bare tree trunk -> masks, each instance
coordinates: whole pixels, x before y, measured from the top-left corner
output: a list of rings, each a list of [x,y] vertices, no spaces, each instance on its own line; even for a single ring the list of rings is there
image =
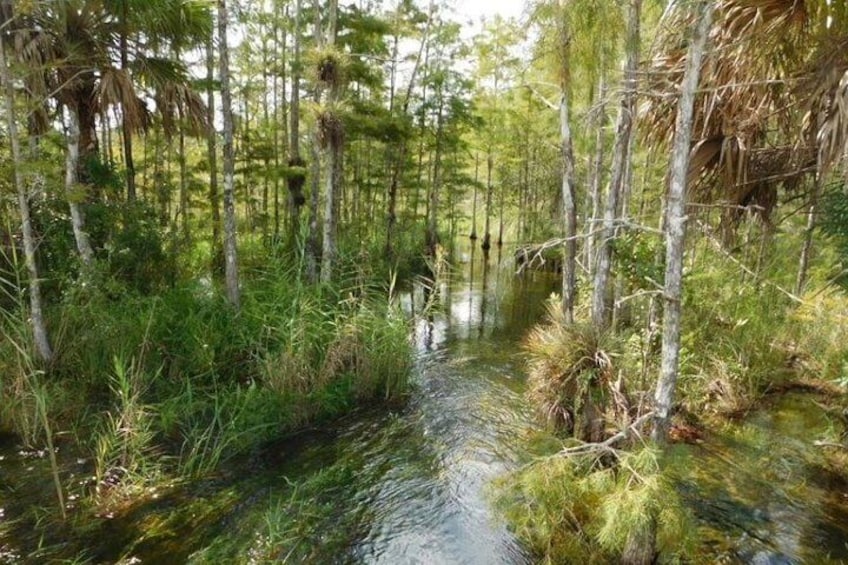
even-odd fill
[[[223,123],[223,165],[224,227],[224,248],[226,285],[228,300],[237,310],[240,306],[240,298],[239,279],[237,259],[237,239],[234,194],[234,151],[233,144],[234,130],[230,81],[227,27],[227,13],[226,0],[218,0],[218,31],[219,53],[219,69],[221,88]]]
[[[133,132],[129,125],[126,115],[125,108],[122,113],[123,149],[126,172],[127,194],[127,200],[131,202],[136,199],[135,166],[134,166],[132,138]],[[127,20],[128,2],[121,2],[120,56],[121,62],[121,69],[125,72],[129,72],[128,55],[128,27]]]
[[[563,251],[563,275],[562,284],[563,292],[562,309],[565,323],[569,324],[573,323],[573,314],[575,302],[576,286],[576,236],[577,232],[574,178],[574,158],[569,120],[568,99],[565,82],[562,87],[560,103],[561,155],[563,160],[562,189],[563,208],[566,240]]]
[[[640,24],[641,0],[630,0],[628,12],[626,55],[624,74],[624,88],[617,120],[612,172],[601,234],[596,247],[597,251],[596,266],[593,284],[592,307],[592,324],[598,328],[607,327],[609,315],[607,304],[608,287],[611,268],[611,247],[615,232],[615,222],[618,216],[619,202],[625,183],[627,164],[630,158],[632,126],[636,108],[636,93],[640,35]]]
[[[484,260],[488,263],[489,251],[491,247],[491,232],[490,228],[493,187],[492,175],[493,173],[493,156],[490,147],[487,156],[487,177],[486,200],[485,210],[484,233],[483,241],[480,248],[484,251]]]
[[[320,276],[321,282],[329,282],[332,278],[333,270],[337,252],[336,240],[338,204],[342,174],[342,125],[340,117],[336,115],[336,102],[342,88],[341,84],[330,84],[328,90],[327,105],[326,109],[333,124],[329,127],[338,129],[328,136],[326,166],[325,180],[326,184],[322,250]],[[332,49],[335,45],[336,37],[337,0],[329,0],[327,46]]]
[[[307,278],[312,284],[318,281],[320,269],[319,258],[320,247],[319,234],[319,221],[318,212],[320,201],[319,197],[320,171],[321,157],[319,147],[319,138],[318,125],[316,124],[312,133],[311,145],[310,149],[312,159],[311,170],[309,222],[309,232],[306,247],[306,262]],[[319,0],[313,0],[314,24],[314,36],[315,44],[319,49],[323,47],[323,41],[321,25],[321,13]],[[321,89],[320,80],[315,83],[314,99],[316,104],[320,104],[321,98]]]
[[[209,124],[209,130],[207,134],[207,154],[209,162],[209,190],[208,194],[212,221],[212,265],[214,271],[219,272],[220,265],[219,260],[222,248],[220,232],[220,209],[219,205],[216,136],[217,135],[214,123],[215,111],[215,105],[213,84],[214,76],[214,61],[213,42],[211,36],[206,42],[207,88],[207,117]]]
[[[439,86],[437,93],[439,100],[437,119],[437,126],[435,144],[435,151],[433,172],[430,193],[426,239],[426,244],[430,257],[435,258],[437,246],[439,242],[438,231],[438,215],[439,199],[441,187],[441,161],[443,129],[444,94]]]
[[[14,176],[14,182],[16,190],[21,221],[25,261],[28,274],[28,280],[30,303],[30,320],[32,325],[34,341],[38,355],[45,362],[50,362],[53,356],[44,319],[41,300],[40,285],[35,255],[35,244],[30,213],[28,195],[21,168],[22,159],[14,106],[14,90],[7,65],[4,46],[0,40],[0,81],[5,87],[5,106],[8,129],[8,135],[11,145]]]
[[[188,174],[185,137],[185,120],[182,107],[178,104],[179,129],[178,140],[179,154],[178,158],[179,166],[179,213],[181,221],[180,225],[182,233],[182,240],[187,243],[189,240],[189,206],[188,183]]]
[[[600,188],[602,183],[603,173],[604,138],[603,131],[606,120],[605,100],[606,96],[606,82],[602,73],[599,86],[598,103],[594,125],[596,129],[595,150],[591,174],[590,191],[590,203],[587,216],[591,219],[586,224],[586,232],[587,236],[585,246],[586,263],[590,278],[594,278],[595,268],[594,243],[596,239],[592,234],[596,226],[601,204]]]
[[[812,247],[812,238],[816,223],[819,196],[821,191],[821,177],[819,172],[817,171],[815,176],[813,190],[807,215],[807,222],[804,234],[804,241],[799,261],[799,266],[796,280],[795,291],[796,296],[800,296],[803,292],[806,281]]]
[[[478,194],[479,172],[479,153],[475,151],[475,167],[473,193],[472,214],[472,228],[470,238],[474,243],[478,238],[477,231],[477,206]],[[474,248],[473,242],[472,249]]]
[[[689,47],[677,115],[671,161],[665,234],[666,246],[666,261],[661,371],[655,394],[655,424],[652,436],[654,440],[663,443],[666,438],[674,397],[679,365],[681,326],[682,275],[686,220],[686,186],[693,115],[693,109],[699,78],[700,68],[711,20],[712,2],[703,0],[697,4],[697,29]]]
[[[66,172],[65,187],[71,215],[72,227],[77,248],[84,266],[90,267],[93,261],[93,252],[88,235],[84,228],[84,215],[79,203],[84,198],[79,189],[80,135],[79,119],[74,108],[68,108],[68,125],[67,142],[68,150],[66,158]]]
[[[287,181],[290,203],[290,226],[292,241],[294,242],[300,230],[300,217],[302,207],[305,203],[303,188],[306,179],[305,164],[301,156],[300,149],[300,86],[301,72],[300,68],[301,60],[301,23],[302,11],[301,0],[296,0],[293,37],[294,45],[294,62],[292,72],[292,84],[290,108],[290,153],[289,164],[290,168],[296,168],[296,171],[290,171]]]

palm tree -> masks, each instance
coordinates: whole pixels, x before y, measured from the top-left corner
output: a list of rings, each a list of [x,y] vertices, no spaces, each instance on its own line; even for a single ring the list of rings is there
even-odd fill
[[[199,97],[188,88],[189,75],[184,63],[152,54],[159,50],[166,52],[199,44],[211,34],[211,14],[207,5],[195,0],[63,0],[10,7],[4,11],[4,22],[13,28],[15,56],[31,69],[29,94],[37,102],[51,99],[68,110],[70,126],[68,176],[70,189],[90,184],[90,164],[98,159],[97,117],[106,120],[109,108],[119,108],[126,138],[146,129],[150,121],[145,98],[151,94],[160,102],[157,106],[165,124],[173,124],[176,115],[184,116],[199,129],[206,129],[206,110]],[[132,177],[131,153],[127,163]],[[131,140],[124,150],[131,152]],[[86,246],[78,239],[78,247],[82,249]],[[50,121],[43,117],[39,122],[46,123]],[[79,153],[72,150],[75,144]]]
[[[701,87],[695,102],[691,160],[688,177],[693,199],[704,203],[723,202],[721,227],[727,241],[745,211],[756,212],[768,225],[770,214],[778,201],[779,188],[794,189],[806,178],[844,160],[848,130],[848,113],[844,86],[848,72],[848,8],[845,3],[789,0],[717,0],[709,40],[715,48],[705,55]],[[646,140],[655,148],[667,148],[674,132],[674,108],[686,58],[680,35],[691,15],[677,8],[666,13],[648,71],[648,90],[655,95],[647,99],[640,118]]]

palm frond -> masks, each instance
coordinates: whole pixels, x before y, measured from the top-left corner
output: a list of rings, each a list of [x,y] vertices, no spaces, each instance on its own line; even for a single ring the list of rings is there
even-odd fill
[[[200,94],[184,83],[174,82],[165,85],[161,90],[157,91],[155,98],[159,112],[162,118],[163,128],[167,136],[171,136],[179,129],[190,135],[199,137],[205,135],[209,129],[208,115],[207,108]]]
[[[179,83],[185,81],[188,75],[188,71],[183,63],[169,58],[150,56],[137,56],[134,60],[130,62],[130,68],[134,76],[141,84],[156,90],[165,88],[169,84]]]
[[[120,106],[126,128],[133,132],[143,131],[147,127],[149,120],[148,112],[143,100],[137,95],[135,87],[129,74],[126,70],[113,67],[108,67],[101,72],[95,96],[99,99],[99,106],[104,109],[110,106]]]

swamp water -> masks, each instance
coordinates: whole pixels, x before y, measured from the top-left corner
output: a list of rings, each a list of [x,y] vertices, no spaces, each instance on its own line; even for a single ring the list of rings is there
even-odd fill
[[[508,260],[498,269],[494,256],[488,269],[474,256],[440,286],[441,306],[430,318],[417,321],[413,338],[417,347],[415,389],[407,403],[393,410],[382,408],[361,410],[319,431],[308,431],[285,439],[226,467],[217,477],[173,488],[117,517],[95,517],[71,510],[68,525],[59,530],[44,516],[55,509],[48,463],[43,454],[20,452],[10,438],[0,438],[0,563],[84,562],[165,563],[216,563],[286,561],[295,563],[474,564],[529,563],[533,560],[495,516],[489,501],[489,483],[524,459],[524,447],[538,429],[523,394],[525,386],[520,340],[544,312],[544,300],[560,286],[556,275],[532,272],[516,277]],[[677,456],[690,459],[679,488],[699,519],[705,563],[848,563],[848,485],[822,470],[820,448],[811,444],[832,425],[810,395],[789,395],[700,446],[677,446]],[[63,482],[80,484],[89,472],[84,461],[64,461]],[[425,300],[418,290],[404,297],[404,307],[413,314]]]

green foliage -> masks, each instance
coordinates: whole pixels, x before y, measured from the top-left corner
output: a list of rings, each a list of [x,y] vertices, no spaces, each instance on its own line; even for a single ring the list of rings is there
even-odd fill
[[[787,352],[779,339],[787,327],[787,309],[791,304],[785,295],[773,286],[744,276],[735,265],[706,246],[699,268],[691,272],[687,278],[684,309],[686,313],[682,337],[680,386],[684,403],[695,412],[741,413],[771,386],[778,384],[791,375],[786,370]],[[734,278],[740,284],[727,284]]]
[[[101,502],[114,501],[127,497],[137,496],[143,492],[143,488],[155,482],[160,476],[161,468],[154,444],[155,436],[155,408],[144,403],[142,398],[149,383],[157,378],[159,374],[147,375],[137,361],[126,362],[115,356],[109,384],[114,400],[101,419],[97,430],[94,435],[94,449],[96,492]]]
[[[792,356],[793,362],[801,367],[806,374],[814,378],[821,378],[833,381],[844,387],[848,387],[848,298],[842,290],[829,289],[823,292],[808,293],[803,296],[804,302],[791,312],[787,319],[787,329],[782,337],[788,342],[784,345]]]
[[[100,274],[145,294],[164,288],[174,277],[173,258],[165,254],[163,238],[159,228],[154,210],[145,203],[138,202],[131,204],[108,201],[99,201],[83,205],[86,221],[86,229],[90,236],[97,260],[100,264]],[[38,250],[39,271],[50,274],[45,286],[47,298],[56,298],[56,294],[62,291],[62,287],[77,276],[79,267],[67,203],[59,199],[49,199],[35,202],[32,208],[33,228],[43,241]]]
[[[93,430],[92,441],[100,484],[115,476],[113,493],[133,493],[169,470],[192,478],[210,473],[223,460],[312,421],[339,416],[361,402],[402,399],[408,386],[411,358],[407,321],[397,308],[367,287],[308,286],[301,283],[290,267],[274,263],[245,282],[242,311],[236,313],[212,284],[183,285],[154,297],[142,295],[114,282],[101,289],[78,285],[50,310],[51,327],[56,327],[56,356],[48,390],[52,417],[58,426],[74,428],[81,438]],[[38,423],[23,385],[34,367],[16,362],[13,354],[4,367],[2,425],[23,431],[37,429]],[[27,332],[25,319],[8,320],[8,331]],[[13,342],[4,340],[2,347],[12,354],[17,344],[30,342],[19,338]]]
[[[633,289],[652,288],[654,283],[663,279],[665,267],[663,262],[656,259],[664,256],[662,239],[654,235],[639,231],[627,231],[620,234],[618,238],[614,240],[612,247],[618,271],[626,277]]]
[[[620,558],[632,531],[652,527],[652,521],[656,520],[657,547],[661,562],[674,562],[691,553],[694,541],[693,516],[683,505],[667,472],[663,472],[658,450],[649,446],[623,455],[613,467],[597,467],[594,456],[578,457],[549,456],[538,460],[502,479],[497,486],[496,505],[510,527],[542,563],[614,562]]]
[[[840,260],[843,266],[848,264],[848,197],[842,184],[830,186],[822,196],[820,207],[822,211],[820,223],[821,230],[835,245]],[[844,271],[836,279],[844,287],[848,287],[848,277]]]

